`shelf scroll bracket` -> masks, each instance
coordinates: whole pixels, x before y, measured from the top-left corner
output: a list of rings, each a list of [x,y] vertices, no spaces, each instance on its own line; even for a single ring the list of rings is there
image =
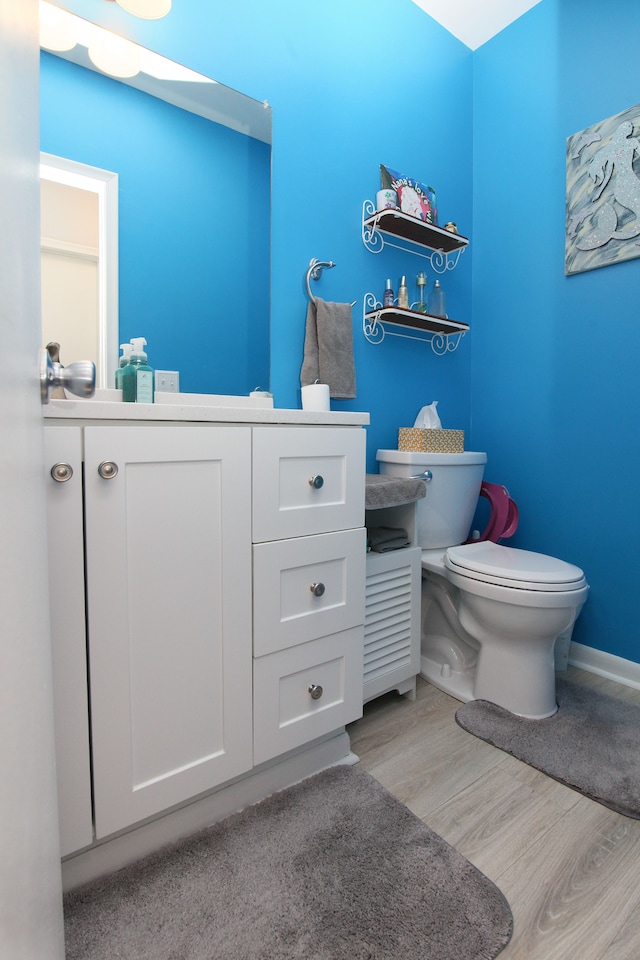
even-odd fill
[[[381,343],[385,336],[385,328],[379,321],[379,312],[382,306],[376,299],[372,293],[367,293],[364,298],[363,307],[363,332],[365,337],[370,343],[375,344]]]

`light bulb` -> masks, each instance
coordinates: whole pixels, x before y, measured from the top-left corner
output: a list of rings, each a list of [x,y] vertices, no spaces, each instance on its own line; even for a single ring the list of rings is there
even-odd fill
[[[116,0],[117,3],[127,12],[143,19],[159,19],[167,15],[171,8],[172,0]]]
[[[61,9],[41,0],[39,7],[40,39],[40,46],[45,49],[62,52],[73,48],[78,43],[73,15]]]
[[[92,31],[91,41],[88,48],[88,55],[95,66],[103,72],[117,78],[127,78],[137,75],[140,71],[140,57],[138,48],[136,44],[108,31],[97,28]]]

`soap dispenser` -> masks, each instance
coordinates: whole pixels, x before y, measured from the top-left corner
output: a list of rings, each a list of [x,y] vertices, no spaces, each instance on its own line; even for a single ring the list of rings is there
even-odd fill
[[[429,314],[436,317],[446,318],[445,293],[440,285],[440,281],[436,279],[429,301]]]
[[[121,344],[120,347],[122,354],[119,360],[119,365],[115,373],[115,385],[116,389],[122,389],[122,373],[123,369],[129,362],[132,350],[132,343]]]
[[[132,350],[129,362],[122,370],[122,379],[123,401],[128,402],[139,402],[154,403],[154,375],[153,370],[147,362],[147,355],[144,351],[147,341],[143,338],[131,338]]]

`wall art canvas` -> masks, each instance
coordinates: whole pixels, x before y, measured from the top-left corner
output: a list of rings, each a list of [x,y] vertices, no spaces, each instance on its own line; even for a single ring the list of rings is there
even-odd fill
[[[568,137],[566,156],[566,208],[565,275],[582,272],[640,256],[640,104]]]

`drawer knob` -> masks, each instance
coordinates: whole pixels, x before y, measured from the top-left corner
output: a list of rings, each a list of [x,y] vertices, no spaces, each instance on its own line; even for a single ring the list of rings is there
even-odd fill
[[[325,585],[321,581],[317,583],[313,583],[310,585],[310,589],[314,596],[319,597],[323,596],[325,589]]]
[[[324,483],[324,479],[321,475],[317,475],[309,478],[309,484],[315,489],[321,489]]]
[[[60,462],[53,465],[50,472],[52,478],[58,482],[66,482],[72,478],[74,472],[70,464]]]
[[[117,464],[111,461],[102,461],[98,467],[98,472],[101,477],[106,480],[115,478],[118,472],[118,468]]]
[[[310,695],[312,699],[317,700],[321,698],[323,693],[323,686],[315,684],[311,684],[308,689]]]

